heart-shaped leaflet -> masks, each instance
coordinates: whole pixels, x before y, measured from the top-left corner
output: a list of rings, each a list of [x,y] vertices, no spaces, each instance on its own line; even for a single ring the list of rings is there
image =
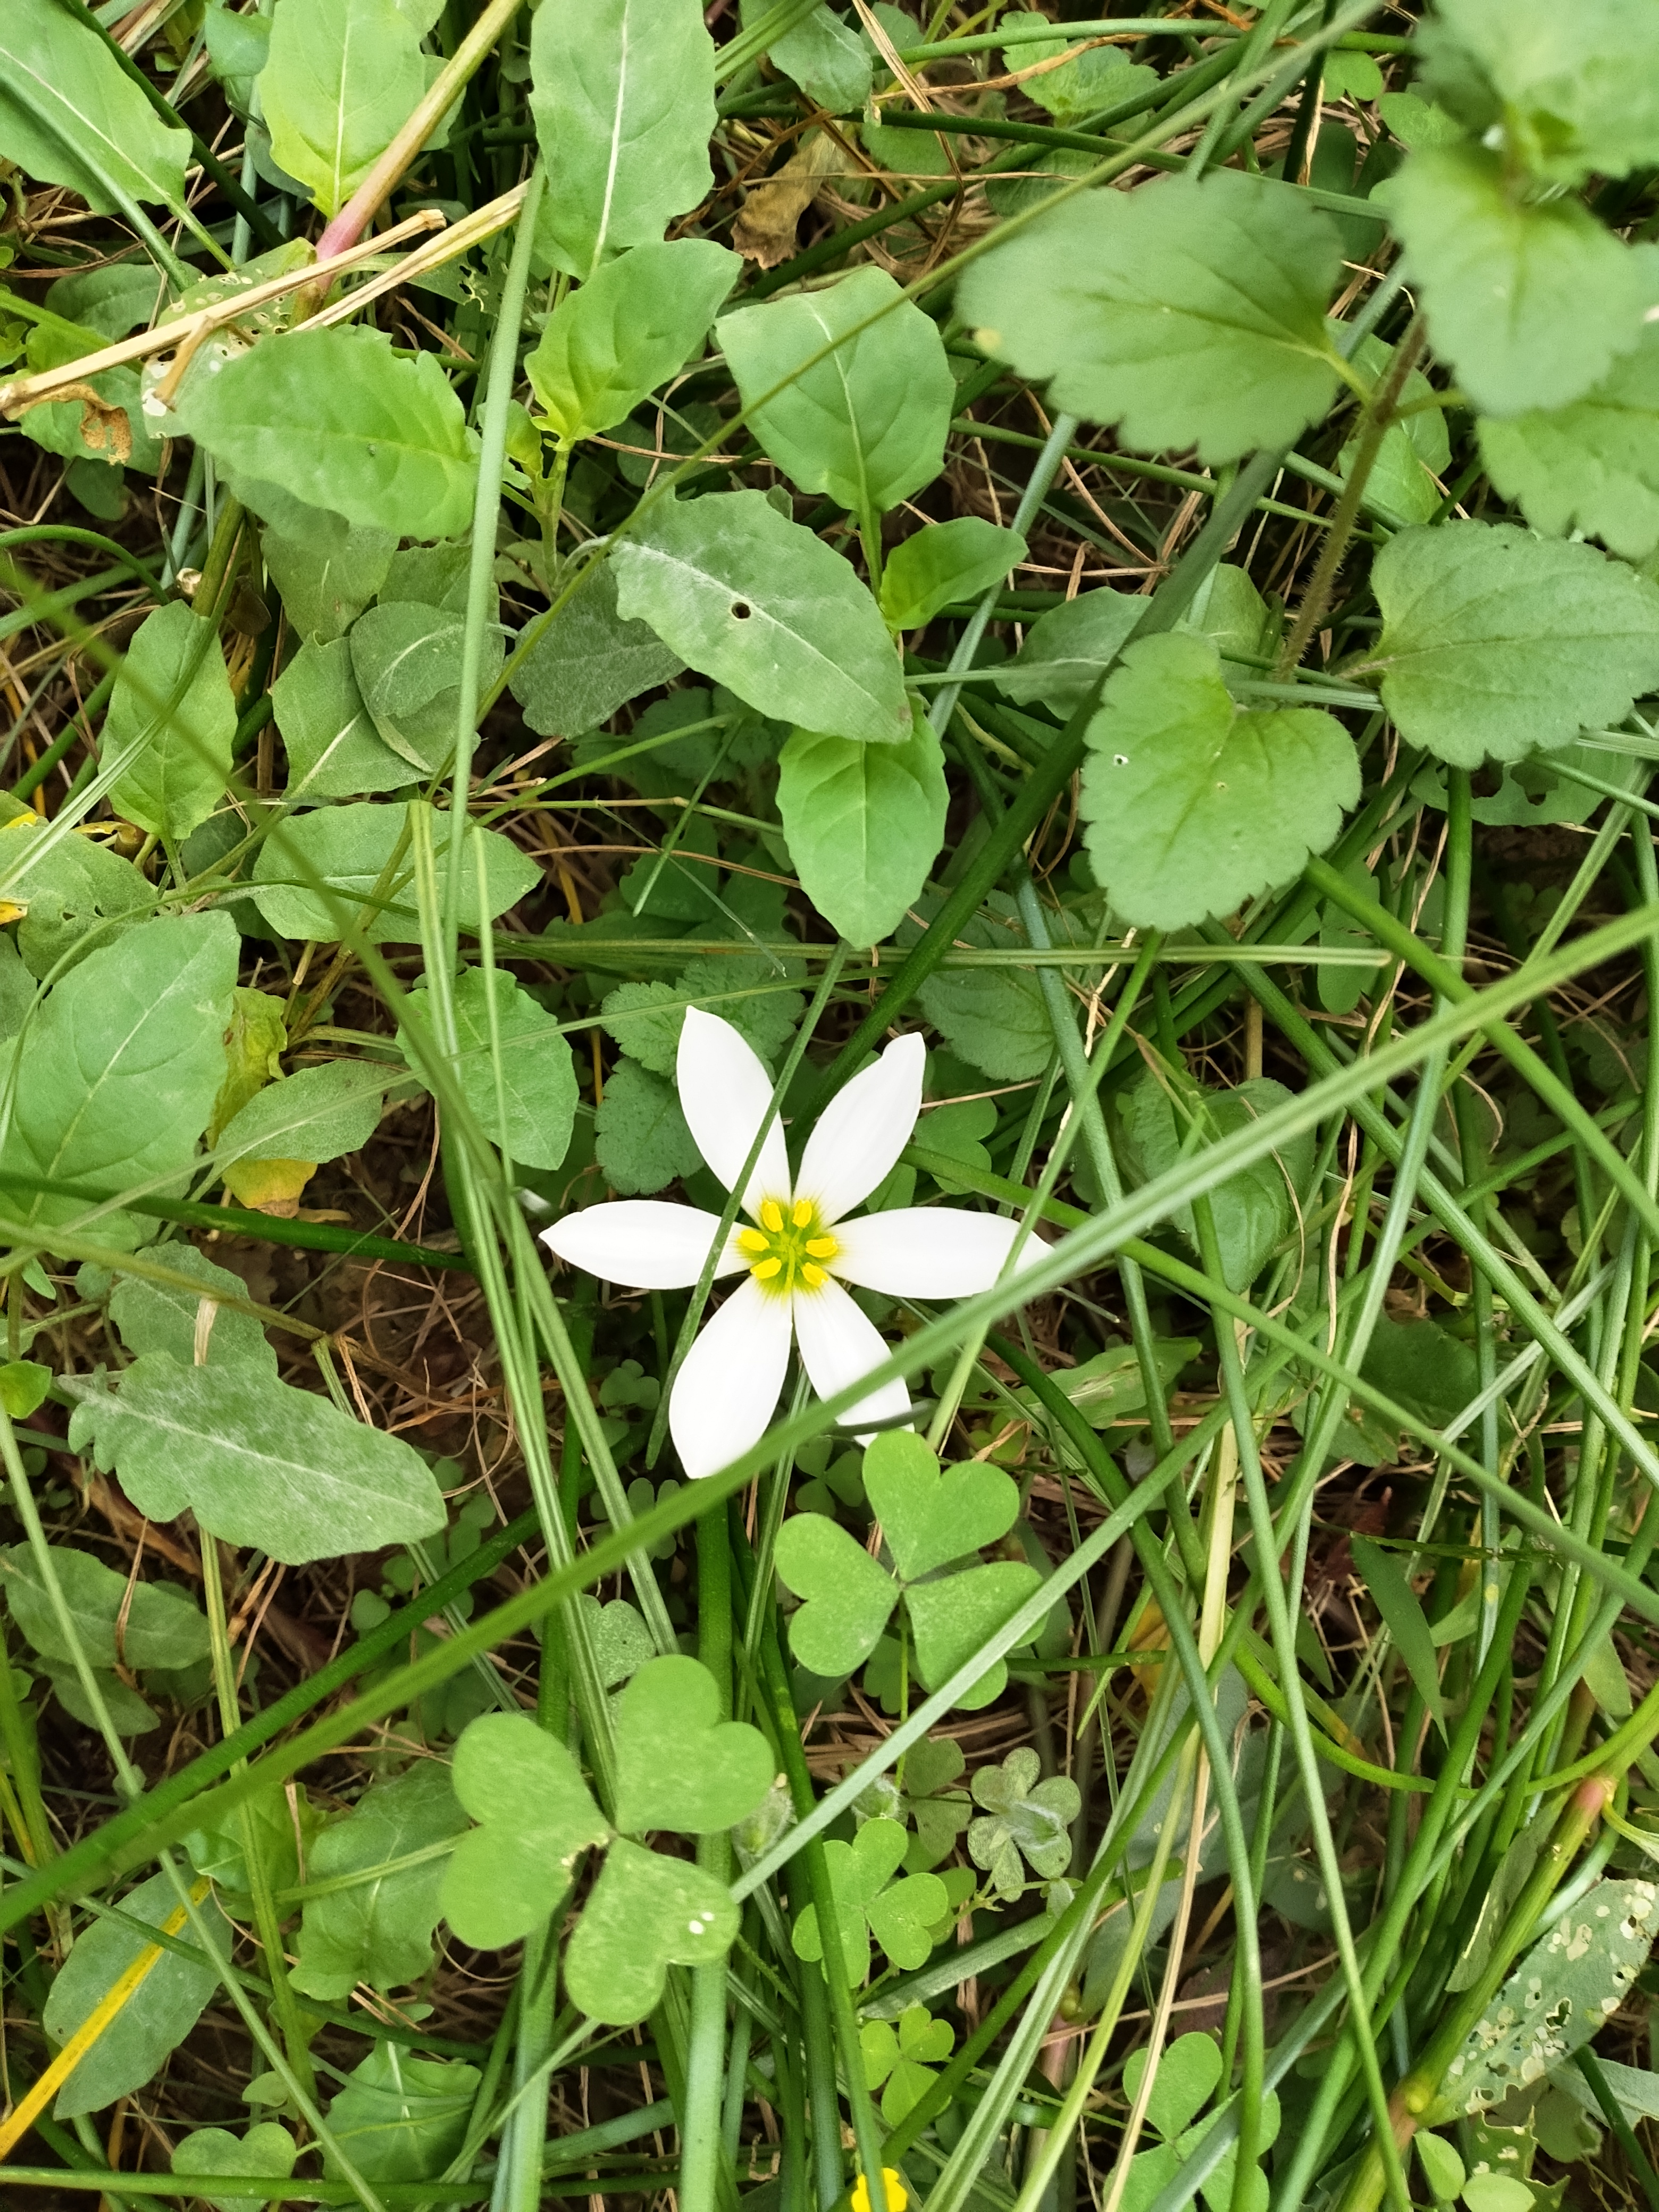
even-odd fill
[[[1042,1580],[1035,1568],[1020,1563],[1000,1561],[971,1568],[939,1580],[912,1585],[905,1593],[918,1675],[928,1690],[938,1690],[1030,1596]],[[999,1658],[956,1703],[960,1710],[977,1710],[998,1696],[1006,1679],[1006,1662]]]
[[[615,2026],[629,2025],[651,2013],[661,1999],[669,1965],[711,1965],[724,1956],[737,1936],[741,1914],[725,1885],[691,1862],[659,1854],[624,1839],[613,1842],[590,1899],[567,1946],[564,1965],[566,1990],[572,2002],[594,2020]]]
[[[517,1941],[546,1919],[568,1893],[580,1852],[608,1841],[611,1832],[568,1750],[526,1715],[492,1713],[472,1720],[457,1744],[452,1776],[457,1796],[480,1825],[462,1837],[447,1868],[441,1898],[442,1913],[461,1941],[477,1948],[499,1948]]]
[[[1003,1470],[982,1462],[971,1462],[941,1471],[938,1460],[923,1439],[912,1431],[891,1431],[876,1436],[865,1455],[863,1474],[866,1495],[878,1517],[900,1577],[907,1583],[1000,1540],[1012,1526],[1018,1511],[1018,1487]]]
[[[775,1551],[775,1569],[788,1589],[805,1601],[789,1620],[789,1642],[795,1658],[812,1673],[830,1679],[848,1674],[871,1656],[897,1602],[899,1589],[892,1577],[840,1526],[823,1514],[805,1512],[793,1515],[781,1528]]]
[[[775,1764],[764,1735],[750,1724],[720,1720],[719,1690],[709,1671],[689,1656],[666,1656],[653,1659],[635,1674],[617,1698],[616,1816],[618,1828],[635,1835],[662,1828],[691,1835],[711,1833],[730,1827],[750,1814],[766,1795],[774,1779]]]

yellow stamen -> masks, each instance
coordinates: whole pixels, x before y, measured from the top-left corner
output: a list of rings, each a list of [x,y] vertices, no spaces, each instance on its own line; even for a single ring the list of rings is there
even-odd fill
[[[764,1254],[769,1249],[768,1239],[763,1232],[756,1229],[749,1228],[739,1232],[737,1240],[739,1248],[745,1251],[757,1254]]]
[[[781,1205],[775,1200],[766,1200],[761,1207],[761,1221],[765,1229],[775,1234],[782,1230],[783,1225],[783,1213]]]
[[[801,1279],[807,1287],[815,1290],[821,1288],[828,1279],[826,1270],[809,1261],[803,1263],[801,1269]]]
[[[811,1202],[804,1199],[798,1199],[794,1203],[792,1214],[793,1224],[798,1229],[806,1227],[812,1222],[815,1210]]]
[[[767,1281],[776,1276],[781,1270],[782,1261],[775,1256],[770,1256],[758,1262],[751,1271],[757,1280]]]
[[[837,1243],[832,1237],[822,1236],[808,1241],[804,1249],[811,1258],[821,1261],[834,1258],[838,1249]]]

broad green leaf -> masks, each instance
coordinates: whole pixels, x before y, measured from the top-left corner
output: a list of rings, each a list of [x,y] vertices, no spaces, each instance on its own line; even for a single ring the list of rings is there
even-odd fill
[[[523,660],[514,665],[508,682],[529,727],[538,734],[577,735],[597,727],[631,698],[678,675],[685,665],[645,621],[625,621],[617,612],[617,575],[610,562],[595,560],[585,569],[580,586],[539,632]]]
[[[0,26],[0,155],[40,181],[65,185],[103,215],[121,214],[124,201],[161,202],[179,211],[185,202],[185,171],[191,156],[188,131],[166,125],[90,25],[56,0],[7,0]]]
[[[117,1392],[88,1381],[71,1420],[72,1449],[92,1449],[101,1471],[117,1470],[133,1504],[155,1521],[171,1521],[189,1506],[204,1528],[228,1542],[257,1547],[292,1565],[428,1535],[445,1524],[441,1495],[425,1462],[409,1443],[345,1417],[325,1397],[272,1381],[248,1365],[185,1367],[164,1352],[148,1353],[124,1372]]]
[[[639,1062],[623,1058],[608,1075],[595,1119],[596,1153],[600,1168],[612,1190],[622,1195],[653,1195],[679,1177],[694,1173],[702,1162],[671,1084],[652,1074]]]
[[[28,975],[43,979],[94,951],[111,945],[115,937],[153,915],[156,894],[137,867],[94,839],[69,836],[24,812],[0,830],[0,900],[25,910],[17,933],[17,948]]]
[[[27,364],[34,371],[59,368],[150,321],[156,312],[162,281],[149,264],[118,263],[57,281],[46,291],[45,306],[54,315],[67,319],[65,325],[40,322],[29,330],[26,348]],[[34,442],[73,461],[96,456],[112,473],[123,464],[149,476],[158,472],[163,445],[143,412],[139,374],[131,367],[105,370],[88,380],[105,409],[123,412],[131,450],[123,451],[119,427],[76,398],[30,407],[17,426]],[[112,485],[119,486],[118,472],[111,474]]]
[[[1015,702],[1041,702],[1063,720],[1084,702],[1105,671],[1117,657],[1145,611],[1145,602],[1101,586],[1042,615],[1029,629],[1021,652],[994,672],[997,688]]]
[[[797,729],[781,757],[777,802],[792,861],[810,900],[835,931],[855,946],[874,945],[890,936],[922,890],[944,840],[948,794],[939,739],[918,711],[910,738],[902,744],[876,744]]]
[[[726,1829],[748,1815],[763,1798],[774,1778],[775,1764],[764,1735],[747,1723],[720,1719],[720,1701],[714,1679],[699,1662],[682,1655],[654,1658],[635,1673],[618,1698],[616,1711],[617,1761],[616,1819],[618,1828],[635,1833],[664,1828],[693,1835]]]
[[[1416,2151],[1432,2194],[1437,2201],[1452,2201],[1460,2195],[1467,2177],[1464,2164],[1453,2146],[1438,2136],[1420,2130],[1414,2137]]]
[[[894,1880],[908,1844],[903,1826],[895,1821],[878,1818],[863,1823],[851,1844],[832,1839],[823,1846],[835,1901],[846,1978],[852,1989],[861,1988],[870,1972],[870,1936],[872,1932],[895,1965],[911,1971],[925,1964],[933,1946],[927,1932],[948,1910],[949,1896],[942,1880],[929,1873]],[[809,1905],[796,1920],[791,1942],[798,1956],[813,1961],[824,1956],[815,1908]]]
[[[1042,1579],[1035,1567],[1000,1560],[937,1580],[912,1584],[906,1591],[906,1607],[913,1638],[916,1674],[927,1688],[938,1689],[983,1645],[1034,1593]],[[959,1710],[978,1710],[999,1696],[1006,1680],[1006,1662],[1000,1658],[956,1701]]]
[[[427,88],[418,33],[394,0],[283,0],[274,18],[266,61],[258,78],[258,96],[276,162],[311,190],[325,216],[337,214],[413,110]]]
[[[1053,1054],[1053,1031],[1036,975],[1028,969],[989,965],[968,969],[935,969],[918,994],[923,1009],[957,1055],[998,1082],[1020,1082],[1042,1073]],[[1011,900],[992,892],[975,915],[960,927],[956,937],[967,946],[1008,952],[1027,945]],[[929,1113],[919,1126],[917,1142],[938,1149],[951,1150],[943,1135],[954,1118],[981,1110],[977,1102]],[[930,892],[918,902],[896,933],[901,945],[913,945],[937,911],[940,895]],[[1062,935],[1069,927],[1062,914],[1051,917],[1051,925]],[[980,1165],[988,1162],[971,1150],[958,1155]],[[974,1135],[983,1136],[994,1125],[994,1116]],[[1072,972],[1081,981],[1089,971],[1079,969]]]
[[[1166,2139],[1180,2136],[1194,2120],[1214,2092],[1222,2074],[1221,2050],[1213,2036],[1192,2032],[1179,2037],[1163,2054],[1146,2112],[1148,2124]],[[1123,2095],[1132,2100],[1138,2099],[1148,2058],[1145,2048],[1132,2053],[1123,2070]]]
[[[281,935],[334,943],[366,917],[368,942],[416,941],[421,934],[406,836],[407,810],[404,805],[365,804],[325,809],[284,821],[267,836],[253,871],[256,903],[272,930]],[[462,929],[476,935],[480,925],[472,841],[482,839],[485,855],[487,919],[494,919],[541,884],[540,868],[504,835],[473,829],[462,862],[459,907]],[[439,884],[444,884],[449,866],[447,818],[440,817],[434,826]],[[310,887],[319,877],[325,888],[322,892]]]
[[[237,712],[219,640],[213,625],[180,600],[152,611],[133,635],[114,689],[100,740],[105,759],[112,762],[132,745],[137,749],[108,793],[112,810],[150,833],[181,840],[207,818],[222,796],[229,773]]]
[[[999,582],[1027,555],[1026,541],[1017,532],[996,526],[982,518],[969,515],[945,522],[927,524],[896,545],[887,556],[883,573],[879,605],[889,626],[896,631],[922,628],[949,603],[972,599]]]
[[[867,46],[837,13],[821,0],[804,18],[771,42],[767,55],[775,68],[794,82],[814,104],[834,114],[861,109],[868,99],[872,83],[872,63]],[[775,0],[743,0],[739,21],[745,33],[754,31],[773,10]]]
[[[561,1166],[568,1147],[579,1094],[572,1048],[544,1007],[507,972],[470,969],[456,979],[452,993],[461,1058],[456,1070],[469,1107],[494,1143],[520,1165],[548,1172]],[[428,993],[422,987],[410,994],[408,1011],[416,1020],[428,1018]],[[492,996],[495,1032],[500,1038],[500,1074],[492,1059]]]
[[[788,1589],[805,1601],[789,1618],[789,1643],[795,1659],[811,1672],[830,1680],[845,1676],[870,1658],[900,1596],[894,1578],[845,1530],[823,1513],[799,1512],[785,1520],[778,1534],[775,1558],[776,1571]]]
[[[202,26],[208,61],[229,104],[239,115],[246,117],[252,106],[255,82],[268,59],[272,19],[267,16],[235,14],[228,0],[209,0]]]
[[[686,662],[724,684],[758,711],[789,724],[826,730],[842,738],[897,744],[911,735],[911,718],[898,658],[874,601],[848,562],[804,527],[781,516],[763,493],[747,490],[665,504],[653,512],[636,534],[621,540],[611,553],[621,617],[644,620]]]
[[[1435,350],[1453,365],[1460,388],[1481,411],[1503,416],[1564,406],[1601,383],[1617,357],[1635,349],[1643,336],[1644,311],[1659,297],[1659,248],[1625,246],[1574,198],[1528,199],[1514,191],[1498,155],[1475,146],[1421,147],[1386,187],[1390,220],[1404,243],[1407,276],[1419,288]]]
[[[556,307],[524,365],[548,425],[568,445],[606,430],[624,420],[647,395],[674,375],[700,346],[742,268],[740,257],[706,239],[640,245],[601,267]]]
[[[352,672],[380,738],[422,776],[433,775],[446,767],[455,749],[465,618],[425,602],[382,596],[380,603],[360,617],[349,633]],[[479,679],[485,687],[493,683],[504,660],[505,647],[499,629],[492,622],[483,633]]]
[[[1125,441],[1137,452],[1196,447],[1206,462],[1227,462],[1255,447],[1285,445],[1328,409],[1339,379],[1325,313],[1340,273],[1340,242],[1334,224],[1281,184],[1231,170],[1214,170],[1200,181],[1161,180],[1128,192],[1108,188],[1085,193],[1037,219],[1019,236],[970,266],[957,286],[957,308],[987,352],[1011,362],[1024,376],[1049,380],[1052,404],[1091,420],[1119,425]]]
[[[1443,1427],[1474,1399],[1480,1388],[1479,1361],[1474,1348],[1431,1321],[1399,1322],[1384,1314],[1375,1322],[1363,1365],[1364,1378],[1410,1410],[1420,1411],[1433,1426]]]
[[[1255,1280],[1272,1253],[1296,1224],[1297,1204],[1311,1180],[1314,1153],[1310,1135],[1290,1140],[1264,1159],[1231,1176],[1208,1194],[1224,1282],[1230,1288],[1243,1291]],[[1147,1179],[1167,1172],[1204,1142],[1229,1135],[1288,1101],[1290,1093],[1272,1078],[1254,1078],[1227,1091],[1197,1091],[1187,1094],[1204,1135],[1194,1139],[1186,1119],[1178,1116],[1164,1083],[1149,1068],[1126,1094],[1123,1109],[1125,1127]],[[1197,1229],[1189,1207],[1175,1209],[1172,1218],[1197,1251]]]
[[[453,1778],[456,1796],[480,1826],[464,1835],[448,1862],[442,1882],[441,1911],[461,1941],[479,1948],[498,1948],[523,1938],[558,1907],[569,1889],[580,1852],[609,1841],[612,1832],[589,1792],[571,1752],[525,1715],[495,1713],[471,1721],[455,1747]]]
[[[1403,524],[1426,525],[1437,515],[1443,496],[1440,482],[1450,462],[1450,447],[1443,411],[1427,378],[1414,369],[1407,375],[1397,400],[1402,417],[1384,432],[1362,495],[1362,507],[1397,527]],[[1369,337],[1354,351],[1353,365],[1376,386],[1386,380],[1393,363],[1395,349]],[[1337,464],[1346,481],[1352,468],[1360,443],[1357,436],[1344,444]]]
[[[282,1074],[281,1059],[288,1048],[287,1007],[283,998],[239,987],[233,995],[233,1013],[225,1042],[226,1073],[216,1097],[206,1135],[210,1146],[216,1143],[219,1132],[252,1097]]]
[[[1091,860],[1116,914],[1139,925],[1169,928],[1230,913],[1245,899],[1297,875],[1308,857],[1335,840],[1344,812],[1358,801],[1362,781],[1352,741],[1330,714],[1313,709],[1238,710],[1227,690],[1218,651],[1209,641],[1171,632],[1130,644],[1088,726],[1082,797]]]
[[[1109,1429],[1143,1413],[1146,1405],[1146,1385],[1134,1346],[1117,1346],[1058,1374],[1054,1379],[1068,1400],[1095,1428]],[[1201,1348],[1196,1339],[1155,1339],[1150,1347],[1156,1373],[1166,1389]]]
[[[913,1431],[896,1431],[873,1437],[864,1456],[865,1490],[899,1573],[908,1583],[1000,1540],[1012,1526],[1019,1510],[1018,1487],[1001,1468],[975,1461],[942,1470],[932,1448]]]
[[[1141,64],[1132,64],[1121,47],[1095,45],[1027,80],[1020,89],[1064,127],[1079,126],[1155,87],[1157,72]],[[1051,27],[1036,11],[1013,11],[1002,15],[998,27],[1006,33],[1040,25],[1049,33],[1016,38],[1003,48],[1003,65],[1009,72],[1027,70],[1043,62],[1054,63],[1081,42],[1061,25]]]
[[[937,325],[884,270],[866,264],[822,289],[793,294],[728,314],[716,325],[716,335],[749,414],[750,427],[763,448],[801,490],[825,493],[861,519],[895,507],[939,474],[955,398],[955,382]]]
[[[44,1402],[54,1378],[52,1369],[34,1361],[21,1358],[0,1364],[0,1404],[13,1420],[27,1419]]]
[[[29,1031],[27,1079],[19,1084],[0,1164],[8,1176],[61,1181],[112,1195],[131,1186],[176,1186],[194,1155],[224,1071],[223,1037],[229,1017],[240,941],[228,916],[216,914],[155,919],[126,933],[119,945],[93,952],[52,989]],[[45,1226],[70,1220],[86,1210],[80,1200],[27,1194],[15,1185],[0,1187],[10,1218]],[[130,1249],[153,1233],[153,1224],[119,1212],[100,1217],[96,1235],[106,1246]]]
[[[338,637],[381,588],[395,549],[392,532],[348,522],[343,515],[294,500],[285,508],[281,523],[270,520],[261,534],[261,547],[267,569],[281,594],[290,626],[301,639],[325,643]]]
[[[544,0],[531,24],[532,110],[549,179],[538,239],[556,266],[579,278],[589,277],[605,258],[628,247],[658,241],[669,221],[696,206],[711,187],[708,144],[714,128],[714,47],[697,0]]]
[[[76,1644],[95,1669],[112,1669],[121,1663],[134,1671],[183,1668],[206,1656],[210,1650],[208,1624],[191,1598],[170,1584],[130,1580],[87,1553],[66,1545],[52,1547],[52,1563],[74,1628]],[[25,1544],[0,1552],[0,1583],[13,1618],[36,1652],[45,1659],[72,1663],[76,1649],[65,1637],[33,1554]]]
[[[331,2136],[358,2172],[372,2183],[405,2183],[433,2179],[441,2173],[462,2147],[481,2080],[478,2069],[467,2064],[414,2057],[400,2042],[389,2039],[376,2042],[332,2099],[327,2115]],[[331,2152],[325,2151],[325,2172],[337,2176]]]
[[[273,2120],[254,2124],[240,2138],[218,2127],[198,2130],[183,2137],[173,2148],[171,2161],[172,2172],[187,2181],[193,2176],[245,2176],[281,2182],[291,2175],[299,2147],[286,2128]],[[204,2199],[219,2212],[245,2212],[250,2199],[225,2196]]]
[[[440,1917],[447,1862],[435,1855],[414,1866],[394,1868],[389,1863],[459,1835],[467,1822],[443,1765],[424,1760],[398,1779],[372,1786],[349,1815],[325,1826],[308,1849],[306,1874],[307,1886],[335,1882],[349,1875],[367,1877],[305,1901],[292,1982],[300,1991],[327,2002],[342,2000],[362,1980],[382,1991],[417,1979],[433,1963],[431,1936]]]
[[[601,2022],[623,2027],[643,2018],[660,2002],[669,1965],[712,1965],[725,1957],[737,1935],[741,1916],[725,1883],[687,1860],[659,1854],[621,1838],[608,1850],[598,1881],[566,1948],[563,1964],[567,1995],[580,2011]]]
[[[1598,538],[1613,552],[1630,561],[1644,561],[1659,547],[1659,330],[1645,328],[1635,349],[1616,362],[1602,383],[1575,401],[1554,410],[1533,410],[1505,420],[1483,416],[1478,424],[1481,454],[1493,486],[1504,497],[1516,501],[1534,530],[1558,538],[1576,531]]]
[[[1422,1607],[1395,1555],[1355,1534],[1349,1540],[1356,1566],[1375,1603],[1415,1687],[1443,1738],[1446,1729],[1446,1706],[1441,1689],[1436,1650]]]
[[[417,773],[408,760],[388,746],[378,732],[354,673],[352,641],[342,635],[326,642],[310,641],[303,644],[270,690],[275,716],[288,756],[289,802],[355,797],[410,785]]]
[[[301,329],[261,343],[209,375],[193,374],[179,395],[179,410],[191,435],[239,482],[274,484],[292,499],[334,511],[353,525],[424,539],[458,536],[470,523],[477,472],[476,447],[462,408],[434,353],[399,357],[382,333],[362,328]]]
[[[382,1065],[340,1060],[307,1067],[263,1088],[235,1115],[222,1132],[215,1153],[221,1169],[238,1160],[305,1160],[315,1164],[362,1149],[379,1124],[390,1072]]]
[[[1486,757],[1505,760],[1569,741],[1583,726],[1618,726],[1634,700],[1659,679],[1659,588],[1587,545],[1540,541],[1513,526],[1462,521],[1398,533],[1373,563],[1372,585],[1384,618],[1383,631],[1364,666],[1381,670],[1382,700],[1404,738],[1458,766],[1473,767]]]
[[[1421,2118],[1431,2126],[1459,2115],[1479,2113],[1500,2102],[1511,2089],[1529,2085],[1597,2033],[1620,2004],[1647,1959],[1659,1923],[1659,1889],[1644,1880],[1595,1882],[1520,1960],[1442,2077],[1442,2094]]]
[[[249,1293],[242,1279],[216,1265],[188,1243],[174,1242],[154,1247],[149,1256],[192,1284],[191,1289],[136,1276],[118,1277],[110,1297],[110,1312],[127,1350],[136,1357],[155,1351],[167,1352],[182,1364],[194,1364],[199,1342],[206,1364],[248,1364],[275,1378],[277,1359],[258,1319],[218,1304],[215,1293],[246,1300]]]
[[[58,2094],[53,2112],[59,2122],[101,2109],[150,2080],[192,2027],[220,1984],[213,1967],[164,1948],[154,1966],[71,2073]],[[114,1921],[98,1918],[85,1926],[53,1981],[41,2019],[47,2033],[58,2045],[65,2043],[149,1945],[143,1936]],[[118,1900],[123,1911],[154,1928],[164,1925],[179,1909],[172,1880],[163,1872],[147,1880]],[[210,1896],[196,1908],[222,1949],[228,1948],[229,1929]],[[195,1940],[187,1922],[177,1931],[186,1944]]]
[[[1425,85],[1478,131],[1498,118],[1509,153],[1536,175],[1575,186],[1595,173],[1619,177],[1659,157],[1659,15],[1642,0],[1577,0],[1566,10],[1549,0],[1440,0],[1432,25],[1425,33]]]
[[[307,1850],[324,1823],[301,1785],[298,1785],[291,1800],[287,1791],[270,1791],[225,1808],[217,1795],[206,1798],[202,1826],[182,1839],[196,1872],[210,1877],[219,1887],[250,1895],[253,1879],[247,1852],[247,1826],[252,1825],[253,1847],[272,1889],[291,1888],[300,1881],[301,1844]]]
[[[972,1796],[984,1814],[972,1820],[967,1832],[969,1852],[975,1864],[988,1872],[998,1893],[1010,1901],[1020,1895],[1025,1885],[1024,1862],[1036,1875],[1050,1881],[1064,1875],[1071,1864],[1073,1847],[1070,1828],[1081,1807],[1078,1786],[1064,1775],[1040,1780],[1040,1761],[1036,1752],[1022,1747],[1011,1753],[1005,1762],[980,1768],[972,1778]]]

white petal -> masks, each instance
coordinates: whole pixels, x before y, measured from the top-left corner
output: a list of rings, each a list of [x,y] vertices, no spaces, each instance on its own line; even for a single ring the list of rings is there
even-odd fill
[[[543,1240],[562,1259],[608,1281],[641,1289],[684,1288],[697,1283],[720,1224],[718,1216],[690,1206],[652,1200],[623,1200],[599,1204],[564,1216],[541,1233]],[[717,1277],[732,1273],[748,1263],[737,1247],[733,1231],[715,1272]]]
[[[770,1111],[774,1085],[759,1059],[732,1024],[694,1007],[686,1012],[678,1052],[677,1078],[681,1105],[696,1143],[708,1165],[729,1190],[734,1188],[763,1117]],[[760,1203],[769,1197],[787,1202],[791,1192],[785,1137],[779,1119],[772,1119],[757,1164],[741,1200],[750,1216],[757,1215]]]
[[[910,1137],[920,1109],[926,1050],[921,1035],[913,1032],[890,1043],[876,1063],[855,1077],[840,1091],[821,1116],[806,1145],[796,1186],[797,1193],[815,1201],[825,1223],[833,1223],[866,1200],[889,1173]]]
[[[794,1300],[794,1324],[803,1362],[816,1392],[827,1400],[886,1360],[890,1349],[875,1328],[846,1291],[831,1277],[817,1291],[798,1290]],[[848,1427],[860,1419],[885,1421],[910,1411],[908,1391],[902,1380],[890,1381],[838,1417]]]
[[[670,1430],[687,1475],[696,1480],[718,1473],[756,1442],[768,1428],[782,1388],[791,1344],[791,1311],[788,1299],[765,1292],[751,1277],[742,1283],[701,1332],[682,1366],[670,1396]]]
[[[1016,1219],[954,1208],[913,1207],[892,1210],[838,1224],[834,1233],[841,1250],[829,1264],[836,1274],[850,1282],[890,1296],[939,1299],[963,1297],[989,1288],[997,1281],[1020,1225]],[[1035,1234],[1029,1234],[1021,1249],[1016,1275],[1042,1258],[1048,1249]]]

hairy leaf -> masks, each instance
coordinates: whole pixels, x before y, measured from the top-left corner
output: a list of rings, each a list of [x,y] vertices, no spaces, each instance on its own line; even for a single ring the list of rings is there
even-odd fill
[[[1626,560],[1644,561],[1659,547],[1659,330],[1645,328],[1637,347],[1615,362],[1602,383],[1565,407],[1549,410],[1534,409],[1509,419],[1481,418],[1479,427],[1481,455],[1495,489],[1518,504],[1531,526],[1545,535],[1563,537],[1576,530],[1596,538]]]

